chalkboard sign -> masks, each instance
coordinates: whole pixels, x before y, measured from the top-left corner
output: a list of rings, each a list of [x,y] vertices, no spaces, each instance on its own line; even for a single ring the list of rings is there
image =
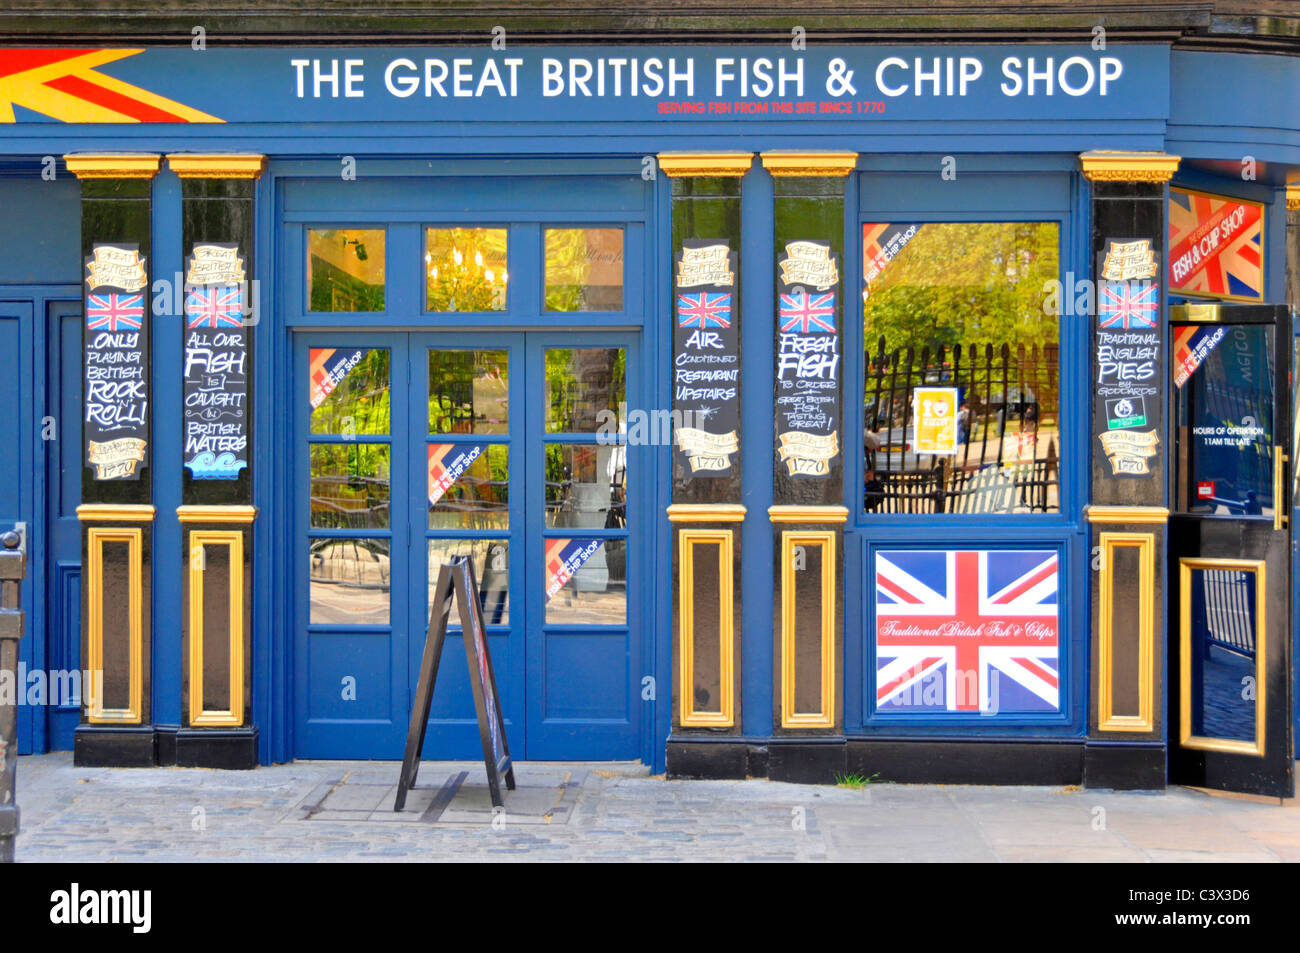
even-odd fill
[[[94,480],[140,480],[140,470],[146,463],[149,435],[147,269],[137,244],[95,244],[90,257],[85,260],[87,288],[84,301],[84,435],[87,463],[94,469]]]
[[[840,459],[840,395],[839,276],[838,261],[828,243],[816,241],[794,241],[787,243],[778,263],[778,317],[776,335],[776,452],[789,477],[827,477]]]
[[[183,391],[184,463],[194,480],[239,479],[240,471],[247,466],[248,426],[248,329],[244,324],[246,283],[243,260],[234,244],[196,244],[187,265],[186,286]]]
[[[739,311],[736,284],[737,257],[724,239],[687,239],[675,259],[673,342],[673,409],[675,421],[674,473],[687,479],[730,477],[738,464],[740,407]]]
[[[476,707],[491,801],[495,807],[503,806],[501,783],[503,777],[508,791],[516,787],[485,630],[472,558],[465,555],[441,566],[431,603],[429,626],[408,731],[408,739],[394,807],[395,812],[403,809],[407,794],[415,785],[435,685],[453,600],[457,602],[470,678]]]
[[[1098,439],[1111,468],[1111,476],[1145,478],[1162,471],[1158,465],[1159,439],[1163,419],[1161,306],[1158,257],[1149,240],[1108,240],[1098,259],[1098,273],[1104,278],[1097,283],[1094,376],[1094,416]]]

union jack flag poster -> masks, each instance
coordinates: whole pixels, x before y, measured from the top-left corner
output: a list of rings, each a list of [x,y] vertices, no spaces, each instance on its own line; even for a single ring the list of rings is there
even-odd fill
[[[239,328],[242,324],[242,289],[238,286],[229,287],[212,286],[189,289],[185,306],[187,318],[187,329],[206,328]]]
[[[88,330],[104,330],[112,332],[123,330],[141,330],[144,313],[144,294],[95,293],[86,297],[86,318]]]
[[[1190,295],[1256,301],[1263,301],[1263,259],[1262,242],[1264,210],[1263,205],[1171,188],[1169,203],[1169,290]]]
[[[717,293],[702,292],[695,294],[678,294],[678,327],[685,329],[730,328],[731,292]]]
[[[1103,329],[1156,329],[1159,311],[1159,284],[1152,282],[1100,282],[1099,287],[1098,311],[1099,327]]]
[[[876,663],[876,706],[879,713],[918,711],[966,713],[1050,712],[1059,711],[1059,560],[1055,550],[902,550],[877,552],[875,559]]]
[[[784,294],[779,294],[780,332],[821,333],[837,333],[834,321],[835,305],[835,295],[833,291],[822,294]]]

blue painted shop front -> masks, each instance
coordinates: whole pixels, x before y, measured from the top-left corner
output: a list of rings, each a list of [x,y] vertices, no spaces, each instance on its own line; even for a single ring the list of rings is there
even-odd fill
[[[759,159],[740,181],[737,281],[743,387],[737,472],[743,511],[732,540],[745,569],[735,577],[736,712],[727,730],[695,733],[680,723],[679,569],[672,448],[628,438],[628,412],[673,405],[674,190],[660,154],[840,150],[859,153],[843,187],[842,271],[843,487],[833,726],[814,741],[1039,743],[1064,749],[1094,735],[1090,605],[1092,468],[1090,315],[1060,314],[1053,346],[1052,503],[1011,512],[885,512],[868,504],[868,455],[855,438],[876,424],[868,400],[875,348],[862,321],[865,246],[871,225],[1045,226],[1054,230],[1055,278],[1091,275],[1094,185],[1078,172],[1081,151],[1168,152],[1185,160],[1173,183],[1266,204],[1264,301],[1285,300],[1285,173],[1300,166],[1300,139],[1262,113],[1239,116],[1230,88],[1245,76],[1276,84],[1277,58],[1119,46],[1126,73],[1110,97],[998,95],[999,61],[1024,49],[953,50],[980,58],[986,88],[967,96],[882,93],[890,111],[875,116],[666,116],[654,108],[667,94],[622,104],[577,90],[544,99],[521,78],[524,95],[479,112],[452,96],[434,122],[403,97],[312,95],[312,71],[293,50],[241,50],[240,90],[201,91],[202,68],[170,50],[115,75],[230,120],[217,126],[11,124],[0,130],[6,177],[39,189],[39,156],[103,152],[260,153],[268,159],[253,192],[258,314],[252,354],[252,470],[250,714],[261,764],[297,758],[399,758],[428,618],[431,573],[444,556],[472,552],[498,596],[487,627],[513,753],[534,760],[640,760],[662,772],[670,743],[746,745],[753,750],[799,739],[783,725],[773,591],[780,550],[767,510],[777,501],[771,446],[779,382],[773,333],[778,187]],[[884,705],[876,579],[880,554],[936,551],[1052,554],[1059,579],[1054,703],[1003,710]],[[25,596],[36,610],[23,655],[32,669],[80,668],[80,447],[42,442],[39,429],[22,422],[13,438],[39,461],[4,474],[14,512],[45,545]],[[153,725],[183,725],[183,527],[162,517],[182,505],[181,328],[159,317],[152,328],[154,554],[150,659]],[[3,277],[1,327],[16,342],[13,399],[32,406],[30,419],[79,417],[79,258],[75,238],[53,258]],[[609,253],[593,236],[618,233],[619,295],[556,308],[547,270],[560,235],[581,234],[585,257]],[[435,302],[430,268],[467,247],[438,244],[491,232],[509,290],[489,305]],[[474,758],[479,744],[459,641],[446,647],[425,757]],[[180,180],[165,167],[152,182],[153,278],[183,271]],[[71,747],[78,709],[23,711],[23,751]],[[431,498],[432,461],[470,459],[484,467],[480,495]],[[317,295],[345,257],[354,277],[382,261],[381,298],[358,306],[340,279],[328,304]],[[848,48],[808,54],[804,98],[818,99],[831,59],[866,55]],[[552,554],[592,540],[598,553],[556,588]],[[1214,165],[1247,149],[1266,165],[1265,181],[1238,182]],[[405,51],[358,51],[372,86]],[[899,48],[900,62],[880,75],[891,90],[912,75],[916,50]],[[697,85],[712,83],[725,50],[706,50]],[[596,411],[614,411],[614,432],[596,427]],[[75,195],[59,227],[76,230]],[[1162,711],[1175,679],[1157,678]],[[1165,722],[1145,742],[1163,751]]]

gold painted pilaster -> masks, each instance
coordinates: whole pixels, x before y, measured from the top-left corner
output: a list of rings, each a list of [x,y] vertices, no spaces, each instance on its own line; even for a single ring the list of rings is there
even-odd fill
[[[823,177],[844,178],[856,169],[858,158],[857,152],[839,152],[783,150],[762,152],[760,157],[764,167],[773,177]]]
[[[1156,538],[1154,533],[1101,532],[1098,537],[1100,552],[1098,624],[1098,731],[1154,732],[1155,605],[1154,600],[1156,565]],[[1139,558],[1138,601],[1138,714],[1117,716],[1114,712],[1114,622],[1116,583],[1114,572],[1114,550],[1121,547],[1137,548]]]
[[[743,177],[753,165],[754,154],[750,152],[664,152],[657,155],[658,166],[669,178],[682,177]]]
[[[788,729],[833,728],[835,724],[835,643],[837,532],[833,530],[821,531],[782,531],[781,536],[781,629],[780,652],[781,688],[781,726]],[[794,557],[797,546],[821,548],[820,627],[820,692],[818,711],[798,712],[796,702],[797,612],[816,610],[815,606],[799,607],[796,603]]]
[[[257,154],[168,154],[166,158],[170,169],[181,178],[246,179],[257,179],[265,169],[266,156]]]
[[[194,727],[226,726],[239,728],[243,723],[244,706],[244,557],[243,552],[244,530],[191,530],[189,534],[190,557],[188,574],[189,696],[189,724]],[[206,570],[208,546],[226,548],[229,564],[229,693],[229,709],[207,709],[204,696],[204,579]]]
[[[78,521],[83,522],[153,522],[156,512],[154,505],[144,504],[100,504],[88,503],[79,505],[76,510]]]
[[[684,528],[678,532],[679,601],[679,722],[682,727],[732,727],[735,723],[734,659],[734,529],[716,529]],[[719,646],[719,711],[697,711],[694,706],[695,611],[694,550],[696,544],[718,545],[718,594],[720,611]]]
[[[81,179],[151,179],[157,174],[161,166],[161,156],[156,154],[130,153],[89,153],[85,154],[70,154],[63,156],[67,170]]]
[[[1168,508],[1156,506],[1090,505],[1085,508],[1085,517],[1089,523],[1114,524],[1167,524],[1170,513]]]
[[[1135,182],[1164,183],[1169,181],[1178,169],[1182,157],[1156,152],[1124,152],[1103,150],[1082,153],[1079,157],[1083,175],[1091,182]]]
[[[257,514],[257,507],[242,505],[221,505],[217,506],[201,505],[182,505],[177,508],[177,518],[182,523],[229,524],[252,524]]]
[[[98,684],[87,693],[87,719],[92,724],[141,724],[143,707],[143,529],[139,527],[124,528],[90,527],[87,531],[87,564],[86,588],[87,608],[87,669]],[[123,542],[128,546],[128,708],[104,709],[103,673],[104,669],[104,605],[106,597],[121,598],[121,593],[106,593],[104,587],[103,555],[104,543]]]
[[[668,506],[666,512],[671,523],[695,523],[740,522],[744,520],[747,510],[743,504],[678,504]]]
[[[771,523],[804,524],[832,523],[841,524],[846,523],[849,513],[848,507],[833,505],[773,505],[767,509]]]

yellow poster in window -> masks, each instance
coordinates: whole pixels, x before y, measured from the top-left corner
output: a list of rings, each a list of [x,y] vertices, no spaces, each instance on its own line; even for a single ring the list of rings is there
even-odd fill
[[[958,390],[954,388],[941,388],[919,387],[914,389],[913,404],[915,427],[914,452],[918,454],[956,454],[958,442]]]

